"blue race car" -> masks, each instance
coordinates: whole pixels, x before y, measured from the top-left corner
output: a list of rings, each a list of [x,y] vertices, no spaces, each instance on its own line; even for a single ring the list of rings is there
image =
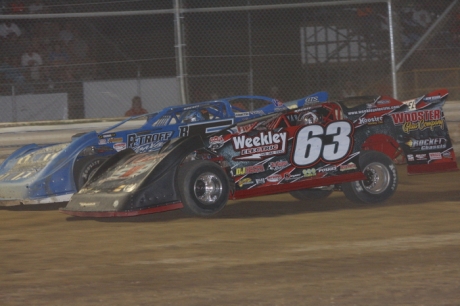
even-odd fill
[[[10,155],[0,166],[0,201],[16,201],[20,204],[36,204],[60,202],[67,201],[81,188],[96,169],[109,157],[120,151],[130,148],[138,153],[160,150],[163,145],[173,138],[190,136],[203,133],[208,134],[218,131],[237,122],[292,108],[300,107],[307,103],[314,102],[323,102],[327,100],[327,93],[319,92],[304,98],[284,103],[272,98],[261,96],[238,96],[211,101],[192,104],[168,107],[158,112],[128,118],[100,132],[95,131],[74,135],[69,143],[62,143],[42,145],[30,144],[20,148]]]

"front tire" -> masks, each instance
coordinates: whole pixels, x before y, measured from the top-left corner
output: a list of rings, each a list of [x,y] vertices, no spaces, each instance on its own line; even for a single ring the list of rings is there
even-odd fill
[[[362,171],[368,178],[364,180],[345,183],[342,184],[342,189],[346,197],[351,201],[357,203],[372,204],[384,202],[392,196],[395,192],[398,184],[397,171],[391,159],[383,153],[376,151],[361,151],[361,155],[359,161]]]
[[[184,164],[179,168],[177,180],[177,186],[185,211],[203,217],[212,215],[217,213],[226,205],[229,194],[229,187],[228,178],[225,172],[220,166],[213,162],[201,160],[196,160]]]
[[[73,171],[74,171],[74,180],[77,191],[79,191],[97,169],[105,162],[106,158],[95,156],[90,157],[85,157],[75,163]]]

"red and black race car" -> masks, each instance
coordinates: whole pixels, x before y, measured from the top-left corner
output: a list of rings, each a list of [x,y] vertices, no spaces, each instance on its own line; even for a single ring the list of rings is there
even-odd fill
[[[201,217],[211,215],[221,210],[229,199],[237,199],[285,192],[302,201],[312,201],[326,197],[334,191],[342,191],[350,201],[365,203],[379,203],[388,199],[395,193],[398,183],[398,176],[393,161],[401,155],[407,162],[408,175],[458,170],[442,107],[448,95],[447,90],[442,89],[412,100],[401,102],[387,96],[313,104],[297,109],[274,114],[239,123],[205,138],[198,136],[173,140],[158,152],[136,154],[131,149],[120,152],[103,164],[87,183],[60,212],[76,216],[99,217],[130,216],[182,208]]]

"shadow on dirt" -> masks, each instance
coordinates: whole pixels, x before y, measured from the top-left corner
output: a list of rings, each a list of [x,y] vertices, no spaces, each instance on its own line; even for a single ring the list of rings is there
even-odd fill
[[[22,204],[5,206],[0,206],[0,211],[4,210],[5,211],[51,211],[55,210],[58,211],[60,207],[61,208],[66,206],[68,202],[57,202],[59,203],[40,204],[36,204],[26,205]]]
[[[204,218],[202,219],[234,219],[257,218],[266,218],[307,213],[332,212],[341,210],[360,209],[372,209],[384,206],[393,206],[418,205],[435,201],[460,201],[460,190],[452,190],[441,194],[434,191],[416,191],[411,192],[403,191],[395,194],[391,199],[383,203],[375,204],[358,204],[350,202],[343,194],[334,195],[329,198],[309,203],[294,200],[290,195],[286,194],[286,201],[267,201],[263,198],[259,201],[252,200],[248,201],[243,200],[235,201],[229,201],[226,207],[216,215]],[[200,218],[188,214],[180,210],[175,210],[167,212],[130,217],[96,218],[67,217],[66,221],[94,220],[100,222],[167,222],[179,219],[192,218]]]

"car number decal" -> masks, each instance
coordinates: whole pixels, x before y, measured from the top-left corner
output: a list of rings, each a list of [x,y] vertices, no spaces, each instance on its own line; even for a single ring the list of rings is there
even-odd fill
[[[331,123],[325,127],[318,125],[309,125],[304,127],[299,130],[294,140],[292,160],[294,165],[298,167],[305,167],[315,164],[320,161],[331,162],[338,161],[347,156],[352,148],[352,140],[353,128],[351,123],[347,121],[337,121]]]

